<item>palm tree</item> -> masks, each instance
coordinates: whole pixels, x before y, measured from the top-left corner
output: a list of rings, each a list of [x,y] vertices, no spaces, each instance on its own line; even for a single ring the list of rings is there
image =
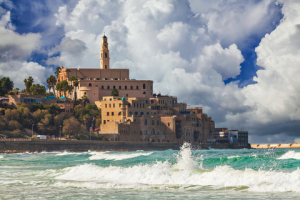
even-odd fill
[[[82,99],[84,103],[84,108],[85,106],[85,105],[88,100],[87,96],[85,94],[84,96],[83,94]]]
[[[49,93],[50,95],[50,90],[52,87],[52,85],[48,83],[47,85],[48,91],[49,89]]]
[[[74,97],[75,95],[75,102],[77,98],[77,94],[76,90],[79,84],[78,78],[77,80],[75,80],[73,81],[73,85],[75,88]]]
[[[60,83],[57,83],[56,86],[55,90],[56,89],[58,92],[59,90],[59,96],[61,96],[61,94],[62,88]]]
[[[58,78],[61,68],[62,67],[57,67],[55,73],[56,77]]]
[[[52,85],[54,97],[55,95],[55,87],[57,80],[55,76],[52,75],[50,76],[49,77],[46,82],[47,82],[47,83]]]

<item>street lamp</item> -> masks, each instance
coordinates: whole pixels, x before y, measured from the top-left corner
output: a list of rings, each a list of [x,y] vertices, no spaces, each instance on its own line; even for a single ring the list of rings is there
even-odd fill
[[[90,141],[91,139],[91,131],[92,127],[90,127]]]
[[[115,129],[117,128],[114,128],[114,142],[115,140]]]
[[[32,138],[33,136],[33,128],[34,124],[32,124]]]
[[[60,134],[60,141],[61,139],[61,124],[60,126],[60,130],[59,128]]]

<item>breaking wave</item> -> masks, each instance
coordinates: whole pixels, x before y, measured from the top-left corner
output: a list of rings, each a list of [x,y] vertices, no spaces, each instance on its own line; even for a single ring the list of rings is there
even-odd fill
[[[237,158],[241,156],[228,156],[227,159]]]
[[[171,162],[167,161],[162,162],[158,161],[152,164],[139,164],[129,167],[114,166],[102,167],[92,164],[86,164],[63,169],[60,174],[56,176],[56,181],[55,186],[64,187],[79,187],[93,189],[101,188],[130,189],[158,189],[179,188],[184,189],[190,187],[198,187],[207,186],[220,189],[229,187],[244,190],[256,192],[300,192],[300,170],[297,169],[292,172],[283,172],[271,170],[257,170],[250,169],[238,170],[226,165],[221,166],[217,166],[212,170],[206,170],[202,168],[201,161],[196,162],[190,147],[188,144],[185,144],[176,156],[176,163],[172,164]],[[107,151],[101,154],[97,154],[98,158],[107,159]],[[114,159],[124,158],[125,154],[118,154],[122,157],[114,157]],[[64,182],[67,180],[71,180],[71,182]],[[133,155],[143,153],[134,153]],[[113,157],[108,158],[112,159]]]
[[[278,158],[276,159],[295,159],[300,160],[300,152],[290,151],[287,152]]]
[[[152,154],[154,152],[143,153],[145,152],[128,153],[119,153],[101,152],[91,152],[89,153],[93,156],[89,157],[89,160],[121,160],[133,158],[141,156],[148,156]]]

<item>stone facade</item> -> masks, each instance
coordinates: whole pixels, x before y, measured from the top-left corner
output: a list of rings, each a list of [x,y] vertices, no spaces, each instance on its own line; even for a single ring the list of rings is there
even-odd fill
[[[177,103],[177,97],[158,95],[153,95],[152,98],[135,97],[133,98],[123,98],[111,96],[103,97],[102,101],[96,103],[101,109],[102,123],[100,127],[100,134],[115,134],[118,141],[136,141],[159,142],[198,142],[205,143],[209,139],[214,139],[215,125],[211,118],[204,114],[201,107],[193,108],[187,108],[185,103]]]
[[[66,96],[72,99],[79,99],[85,94],[88,98],[90,103],[101,100],[103,96],[109,96],[114,88],[118,89],[120,96],[129,97],[151,97],[153,94],[153,81],[149,80],[135,80],[129,78],[129,69],[110,69],[108,44],[106,36],[103,36],[101,45],[100,56],[100,69],[92,68],[83,68],[79,69],[75,68],[68,68],[62,67],[62,68],[58,76],[58,83],[64,80],[68,80],[70,85],[73,84],[69,81],[69,77],[74,76],[79,79],[79,86],[70,93],[66,92]],[[57,94],[59,97],[63,95],[58,92],[57,90]]]

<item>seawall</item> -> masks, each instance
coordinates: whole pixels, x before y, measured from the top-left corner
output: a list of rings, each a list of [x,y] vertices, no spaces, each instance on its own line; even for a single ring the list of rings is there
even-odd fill
[[[285,143],[281,144],[277,143],[279,144],[251,144],[251,148],[256,149],[262,149],[277,148],[300,148],[300,143]]]
[[[131,151],[142,150],[146,151],[155,150],[166,150],[170,149],[175,150],[179,150],[181,145],[177,143],[157,143],[135,142],[110,142],[100,141],[78,140],[54,140],[46,139],[48,140],[32,139],[13,139],[9,140],[0,140],[0,153],[14,153],[37,152],[44,152],[60,151],[81,152],[90,150],[93,151]],[[209,147],[217,149],[231,149],[246,148],[230,144],[192,144],[193,148],[198,149],[208,149]]]

